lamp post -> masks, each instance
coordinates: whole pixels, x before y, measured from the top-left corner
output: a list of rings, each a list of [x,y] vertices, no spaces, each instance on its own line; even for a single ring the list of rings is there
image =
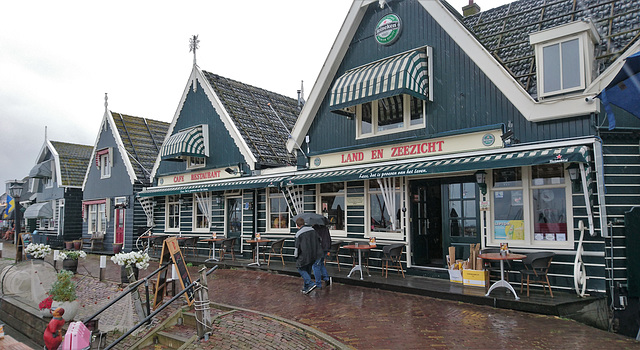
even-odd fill
[[[9,181],[9,194],[13,197],[14,201],[14,227],[15,225],[14,234],[14,243],[17,243],[17,238],[21,231],[21,220],[20,199],[23,189],[23,183],[17,180]]]

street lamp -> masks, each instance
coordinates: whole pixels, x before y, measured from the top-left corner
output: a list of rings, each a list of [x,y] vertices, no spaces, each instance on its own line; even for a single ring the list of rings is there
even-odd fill
[[[9,193],[14,200],[14,227],[15,225],[14,232],[14,243],[17,242],[17,238],[21,231],[21,220],[20,199],[23,189],[23,183],[17,180],[9,181]]]
[[[479,170],[475,172],[476,181],[479,187],[482,194],[486,196],[487,191],[486,178],[487,173],[483,170]]]

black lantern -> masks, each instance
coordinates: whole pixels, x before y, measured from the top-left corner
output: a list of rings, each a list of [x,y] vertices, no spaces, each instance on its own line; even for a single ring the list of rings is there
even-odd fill
[[[567,167],[567,171],[569,175],[569,177],[572,183],[574,191],[578,191],[580,187],[579,188],[580,181],[581,183],[580,176],[580,168],[578,164],[576,163],[572,163]]]
[[[14,199],[14,210],[13,208],[14,216],[14,226],[15,228],[14,241],[21,232],[21,224],[22,216],[21,218],[20,198],[22,194],[23,190],[23,184],[25,183],[17,180],[7,182],[9,183],[9,193]]]
[[[475,172],[476,181],[483,195],[486,195],[487,191],[486,178],[487,173],[483,170],[479,170]]]

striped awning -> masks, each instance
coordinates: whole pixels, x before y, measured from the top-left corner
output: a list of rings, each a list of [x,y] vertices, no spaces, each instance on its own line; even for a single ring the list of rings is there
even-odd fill
[[[354,168],[313,172],[293,176],[285,181],[284,185],[296,185],[381,178],[455,172],[474,170],[524,166],[543,164],[579,162],[589,162],[589,148],[583,145],[567,147],[533,150],[458,158],[451,158],[439,160],[414,162],[407,162],[399,164]]]
[[[203,132],[204,126],[200,125],[198,126],[183,130],[169,137],[169,139],[163,143],[161,150],[161,159],[166,160],[179,159],[184,156],[190,156],[201,157],[208,156],[208,142],[206,142],[207,134]]]
[[[428,58],[425,50],[421,49],[408,52],[352,69],[338,78],[331,89],[330,106],[333,111],[378,99],[403,94],[408,94],[424,100],[428,99],[429,88],[428,83]]]
[[[30,219],[45,218],[53,218],[53,211],[51,206],[49,202],[43,202],[37,203],[31,205],[27,208],[23,214],[24,218]]]
[[[196,184],[169,186],[148,188],[138,194],[141,197],[149,197],[170,195],[212,191],[220,191],[232,189],[248,189],[273,187],[279,186],[280,183],[288,178],[288,176],[273,176],[269,177],[253,177],[229,181],[218,181]]]
[[[51,166],[51,160],[48,160],[37,164],[33,167],[29,173],[29,177],[34,178],[50,178],[52,177]]]

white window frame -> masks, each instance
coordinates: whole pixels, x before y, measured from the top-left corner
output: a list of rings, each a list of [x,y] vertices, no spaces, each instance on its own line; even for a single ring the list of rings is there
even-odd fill
[[[276,188],[267,188],[266,192],[267,196],[267,231],[271,232],[290,233],[290,228],[291,214],[289,210],[288,206],[286,202],[286,198],[283,193]],[[271,214],[273,213],[271,205],[271,199],[277,199],[284,201],[285,207],[284,212],[278,211],[279,217],[279,221],[280,227],[272,227]],[[287,214],[288,220],[286,220],[286,226],[282,227],[281,214]]]
[[[101,179],[110,178],[111,176],[111,158],[110,152],[102,154],[99,157]]]
[[[411,95],[403,94],[403,126],[401,127],[380,131],[378,129],[378,104],[379,100],[375,100],[371,102],[372,116],[372,129],[371,133],[362,134],[362,104],[356,105],[356,139],[368,138],[383,135],[398,133],[410,130],[425,128],[426,122],[426,105],[425,100],[417,99],[422,102],[422,120],[419,124],[411,125],[410,109]]]
[[[52,173],[52,177],[46,178],[43,179],[45,187],[46,188],[52,188],[54,183],[53,178],[53,171]]]
[[[594,44],[600,41],[599,35],[594,25],[589,21],[579,21],[530,34],[530,42],[534,47],[536,63],[537,83],[537,94],[541,98],[584,90],[591,81],[594,74],[595,50]],[[577,39],[578,41],[578,49],[580,85],[575,87],[565,88],[561,86],[560,90],[544,91],[544,49],[553,45],[559,45]],[[562,67],[560,67],[560,79],[562,76]],[[562,51],[559,58],[562,62]]]
[[[205,157],[199,157],[187,156],[187,161],[186,159],[187,166],[187,170],[202,168],[206,166],[206,161]]]
[[[387,239],[400,239],[402,238],[404,223],[404,214],[401,212],[401,216],[398,222],[398,228],[394,231],[375,231],[371,229],[371,210],[372,206],[371,199],[371,194],[378,194],[382,195],[381,189],[371,190],[370,185],[371,182],[378,182],[375,179],[367,181],[365,188],[365,237],[373,237]],[[406,184],[404,177],[396,177],[399,199],[396,205],[396,209],[402,211],[402,208],[404,208],[406,196],[405,184]]]
[[[106,218],[106,201],[104,202],[87,205],[87,209],[88,213],[87,217],[88,233],[90,234],[101,233],[105,233],[108,225]]]
[[[207,206],[209,211],[208,216],[201,212],[198,202],[197,198],[195,198],[196,194],[193,194],[193,201],[192,226],[194,232],[209,232],[211,227],[211,220],[212,200],[211,192],[201,192],[197,195],[201,196]],[[197,223],[199,217],[204,217],[207,222],[207,227],[198,227]]]
[[[493,188],[493,172],[488,170],[487,179],[488,192],[487,195],[490,203],[492,203],[496,192],[506,190],[522,190],[523,200],[524,240],[509,240],[495,239],[495,205],[491,205],[489,216],[489,227],[487,240],[489,246],[497,246],[501,243],[508,243],[509,247],[518,248],[574,249],[574,236],[572,194],[571,182],[565,166],[564,173],[564,184],[534,186],[532,183],[532,166],[526,167],[521,167],[522,175],[522,185],[518,186]],[[567,233],[566,241],[536,241],[534,236],[535,224],[532,190],[542,188],[565,188],[565,194]]]
[[[334,196],[336,197],[341,196],[344,198],[344,208],[342,208],[343,212],[343,221],[344,229],[340,230],[334,229],[330,230],[330,235],[335,236],[346,237],[347,235],[347,198],[347,182],[336,182],[343,184],[343,192],[321,192],[321,184],[316,184],[316,203],[317,213],[323,215],[322,208],[322,199],[323,195]]]
[[[169,195],[165,197],[165,232],[179,232],[180,230],[181,209],[180,202],[180,195]],[[170,220],[169,219],[170,206],[177,206],[177,227],[169,227]]]

